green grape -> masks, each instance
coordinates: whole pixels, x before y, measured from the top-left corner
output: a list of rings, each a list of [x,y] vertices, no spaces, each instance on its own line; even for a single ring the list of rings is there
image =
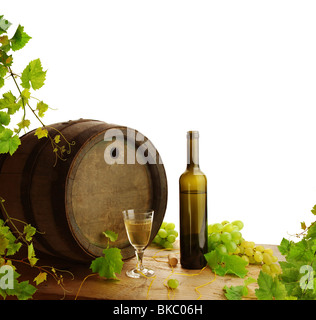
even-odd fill
[[[166,238],[167,236],[167,231],[165,229],[161,229],[158,231],[158,235],[162,238]]]
[[[223,226],[229,223],[229,221],[225,220],[220,223],[223,225]]]
[[[208,250],[209,252],[215,249],[219,244],[219,242],[213,242],[210,237],[209,235],[208,238]]]
[[[251,241],[248,242],[248,247],[254,249],[255,245],[255,243]]]
[[[253,255],[248,257],[249,259],[249,263],[251,264],[255,264],[256,262]]]
[[[155,243],[163,247],[168,248],[173,248],[173,244],[178,236],[178,231],[174,230],[175,226],[175,224],[173,223],[169,223],[164,221],[161,225],[161,226],[157,234],[153,240],[153,243]]]
[[[264,249],[264,252],[270,255],[271,256],[273,256],[273,250],[270,248],[266,248],[268,249]]]
[[[214,232],[210,234],[209,237],[212,242],[219,242],[221,238],[221,235],[218,233],[214,233]]]
[[[271,264],[270,267],[272,273],[279,274],[281,273],[281,269],[279,265],[277,264]]]
[[[277,262],[278,260],[279,259],[275,256],[272,256],[272,262]]]
[[[272,273],[271,272],[271,270],[269,266],[270,265],[264,264],[262,266],[262,271],[268,274]]]
[[[245,254],[244,253],[245,248],[243,246],[239,245],[238,247],[240,251],[241,254]]]
[[[223,232],[227,232],[229,233],[233,231],[234,229],[233,224],[229,223],[227,225],[226,223],[223,227],[223,231],[222,229]]]
[[[242,230],[244,225],[242,221],[238,220],[236,220],[232,222],[232,224],[237,226],[239,230]]]
[[[233,240],[237,245],[241,243],[241,240]]]
[[[176,279],[169,279],[167,283],[169,288],[172,289],[176,289],[178,287],[179,283],[180,282]]]
[[[236,251],[237,247],[238,246],[234,243],[236,242],[230,241],[226,243],[225,244],[226,248],[229,253],[232,253]]]
[[[163,246],[164,248],[169,249],[173,248],[173,244],[166,240],[165,242],[164,240]]]
[[[162,239],[158,234],[157,234],[153,240],[154,243],[160,244],[160,243]]]
[[[178,237],[178,232],[175,230],[167,230],[167,236],[171,235],[175,235],[173,236]]]
[[[208,232],[209,234],[213,232],[213,225],[211,224],[209,225],[208,226]]]
[[[240,245],[241,247],[246,248],[248,244],[248,242],[244,240],[243,240]]]
[[[212,225],[212,231],[215,232],[221,232],[223,228],[223,225],[219,223],[216,223]]]
[[[169,235],[168,237],[167,235],[167,241],[171,242],[169,243],[174,243],[176,239],[177,238],[173,235]]]
[[[221,241],[225,243],[229,242],[233,239],[232,238],[231,234],[227,232],[223,232],[220,236]]]
[[[245,248],[244,252],[248,257],[253,256],[254,252],[252,248],[246,247],[248,248]]]
[[[271,255],[266,252],[264,252],[263,255],[263,262],[268,265],[271,265],[272,263],[272,259]]]
[[[166,222],[162,222],[160,229],[164,229],[165,227],[168,223]]]
[[[165,230],[174,230],[175,226],[175,224],[173,223],[169,223],[165,226]]]
[[[249,259],[246,255],[242,255],[241,258],[249,264]]]
[[[264,252],[264,247],[261,245],[259,245],[255,247],[255,250],[260,252]]]
[[[220,255],[221,253],[222,255],[227,254],[227,249],[225,245],[224,244],[219,244],[216,248],[216,249]]]
[[[254,243],[252,242],[246,241],[242,241],[241,244],[241,246],[245,248],[246,250],[246,248],[250,248],[253,249],[254,247]]]
[[[236,245],[236,249],[233,253],[236,255],[239,255],[237,254],[241,253],[240,247],[237,247]]]
[[[242,235],[239,231],[233,230],[231,233],[232,240],[236,241],[241,239]]]
[[[263,260],[263,256],[261,252],[260,251],[256,251],[254,254],[254,260],[257,262],[262,262]]]

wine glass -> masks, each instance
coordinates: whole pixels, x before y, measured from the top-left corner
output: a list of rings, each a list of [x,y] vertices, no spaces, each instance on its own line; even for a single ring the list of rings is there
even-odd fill
[[[150,237],[151,233],[154,210],[139,210],[129,209],[122,212],[123,214],[125,226],[129,241],[134,248],[138,262],[136,267],[126,272],[127,276],[134,278],[139,278],[143,275],[150,277],[154,275],[154,271],[143,266],[143,261],[144,251],[149,242]]]

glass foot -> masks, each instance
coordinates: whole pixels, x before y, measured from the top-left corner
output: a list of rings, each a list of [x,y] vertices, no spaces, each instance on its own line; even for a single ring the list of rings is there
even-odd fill
[[[154,275],[155,273],[154,271],[145,267],[140,271],[136,268],[133,269],[126,272],[126,274],[128,277],[135,278],[139,278],[143,276],[144,274],[146,277],[150,277]]]

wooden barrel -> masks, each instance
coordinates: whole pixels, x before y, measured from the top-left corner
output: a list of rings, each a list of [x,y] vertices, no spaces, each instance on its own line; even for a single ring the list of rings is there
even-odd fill
[[[10,216],[32,224],[40,233],[36,233],[35,240],[36,249],[54,256],[82,262],[91,261],[94,257],[102,255],[102,251],[108,244],[103,232],[107,230],[118,232],[118,240],[112,245],[120,248],[124,259],[131,257],[135,254],[127,238],[121,211],[125,209],[150,208],[154,210],[154,220],[150,242],[158,231],[164,217],[167,201],[167,181],[165,171],[159,155],[149,140],[138,132],[129,128],[94,120],[78,119],[80,120],[53,124],[48,128],[51,138],[60,134],[63,145],[63,136],[70,142],[74,141],[70,154],[64,153],[65,161],[56,158],[50,139],[46,138],[38,139],[33,130],[21,138],[22,143],[13,156],[6,154],[0,157],[0,196],[4,198],[6,208]],[[122,134],[109,139],[110,133],[117,132]]]

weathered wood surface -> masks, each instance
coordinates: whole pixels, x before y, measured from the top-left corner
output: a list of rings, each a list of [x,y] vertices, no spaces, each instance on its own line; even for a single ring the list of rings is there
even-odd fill
[[[119,280],[106,280],[96,275],[90,276],[82,283],[85,277],[92,274],[89,265],[71,264],[56,260],[45,261],[45,259],[40,260],[40,264],[53,265],[57,268],[66,269],[73,273],[74,279],[67,273],[63,273],[64,286],[67,291],[64,297],[64,292],[52,277],[48,277],[48,281],[43,283],[38,286],[38,291],[34,294],[34,299],[41,299],[45,300],[60,299],[80,300],[85,299],[126,300],[166,300],[170,299],[181,300],[195,300],[199,298],[203,300],[221,300],[226,299],[223,292],[223,286],[242,285],[244,280],[234,276],[228,275],[223,277],[217,276],[213,282],[201,287],[196,291],[196,287],[203,285],[213,280],[215,276],[207,266],[199,275],[199,270],[187,270],[182,268],[179,263],[173,270],[174,274],[170,277],[178,279],[179,283],[179,287],[173,292],[169,292],[164,285],[164,281],[172,272],[172,268],[169,266],[167,257],[170,251],[163,251],[159,252],[159,248],[153,245],[145,251],[144,265],[148,266],[155,270],[156,276],[154,280],[145,278],[135,279],[128,278],[125,274],[126,270],[134,267],[136,263],[135,257],[125,261],[123,268],[122,273],[118,275]],[[23,270],[19,268],[18,272],[28,276],[28,280],[36,276],[39,271],[34,268],[30,268],[26,266],[20,266]],[[255,265],[251,265],[247,267],[249,271],[247,275],[256,278],[260,271],[260,267]],[[279,261],[283,260],[276,246],[272,245],[263,245],[267,248],[272,248]],[[249,286],[250,292],[248,299],[255,299],[254,290],[258,284],[252,284]],[[171,252],[179,257],[179,251],[175,250]],[[176,273],[193,275],[192,276],[182,275]],[[158,256],[154,260],[153,256]],[[149,292],[148,289],[152,282]]]

